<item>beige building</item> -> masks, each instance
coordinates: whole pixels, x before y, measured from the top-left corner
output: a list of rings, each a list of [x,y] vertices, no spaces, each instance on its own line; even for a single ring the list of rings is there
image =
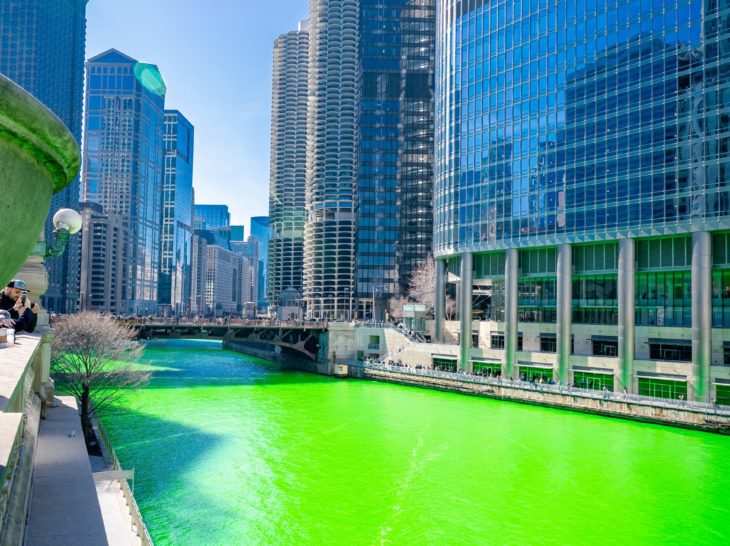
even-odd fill
[[[127,254],[128,234],[121,215],[104,211],[101,205],[87,202],[81,204],[81,214],[83,219],[80,282],[80,309],[115,313],[126,313],[126,302],[124,298],[126,283],[124,272]]]

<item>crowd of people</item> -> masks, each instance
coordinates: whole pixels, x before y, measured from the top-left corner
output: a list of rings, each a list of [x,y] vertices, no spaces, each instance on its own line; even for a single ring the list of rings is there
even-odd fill
[[[26,332],[31,333],[35,330],[38,319],[39,305],[31,301],[28,295],[30,291],[23,280],[17,279],[12,279],[7,285],[0,295],[0,327],[13,329],[16,332]]]

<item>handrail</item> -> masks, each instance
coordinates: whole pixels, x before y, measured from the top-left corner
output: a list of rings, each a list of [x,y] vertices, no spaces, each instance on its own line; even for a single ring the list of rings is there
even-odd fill
[[[544,392],[588,398],[640,404],[668,409],[690,410],[726,416],[730,416],[730,406],[683,400],[666,399],[625,393],[617,393],[609,391],[599,391],[569,386],[504,379],[468,374],[460,372],[447,372],[424,368],[419,369],[406,366],[393,366],[381,363],[365,362],[361,365],[365,368],[409,375],[423,376],[496,386],[517,388],[523,390],[536,390]]]
[[[128,507],[136,535],[140,538],[142,546],[154,546],[152,539],[145,524],[133,493],[133,489],[130,489],[128,480],[122,479],[119,484]],[[112,465],[113,470],[122,470],[122,467],[105,429],[102,424],[101,420],[97,417],[95,424],[101,440],[103,443]]]

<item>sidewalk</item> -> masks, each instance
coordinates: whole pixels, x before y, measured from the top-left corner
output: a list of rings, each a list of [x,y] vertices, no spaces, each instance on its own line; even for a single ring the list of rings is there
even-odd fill
[[[28,525],[27,546],[102,546],[108,543],[98,498],[84,441],[75,399],[71,397],[56,397],[57,407],[47,407],[47,418],[41,422],[35,463],[33,473],[33,486]]]
[[[141,540],[133,530],[133,524],[130,511],[117,480],[95,480],[96,490],[103,518],[109,545],[114,546],[136,546],[141,545]],[[110,466],[105,462],[103,457],[91,456],[90,460],[93,473],[111,470]]]

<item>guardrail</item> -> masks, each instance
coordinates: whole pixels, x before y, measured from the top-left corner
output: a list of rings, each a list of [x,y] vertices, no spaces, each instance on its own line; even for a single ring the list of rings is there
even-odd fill
[[[428,368],[419,369],[407,366],[395,366],[379,363],[370,363],[366,362],[362,364],[364,368],[408,375],[422,376],[503,387],[510,387],[525,390],[535,390],[541,392],[577,396],[581,397],[639,404],[668,409],[678,409],[726,416],[730,416],[730,406],[682,400],[665,399],[626,393],[617,393],[609,391],[599,391],[563,385],[512,380],[468,374],[460,372],[451,372],[439,371]]]
[[[153,542],[144,522],[133,494],[133,485],[131,490],[127,479],[120,479],[120,486],[129,510],[135,532],[140,539],[142,546],[153,546]],[[96,418],[95,423],[96,429],[109,457],[113,470],[122,470],[121,464],[112,446],[109,438],[102,424],[100,419]]]

